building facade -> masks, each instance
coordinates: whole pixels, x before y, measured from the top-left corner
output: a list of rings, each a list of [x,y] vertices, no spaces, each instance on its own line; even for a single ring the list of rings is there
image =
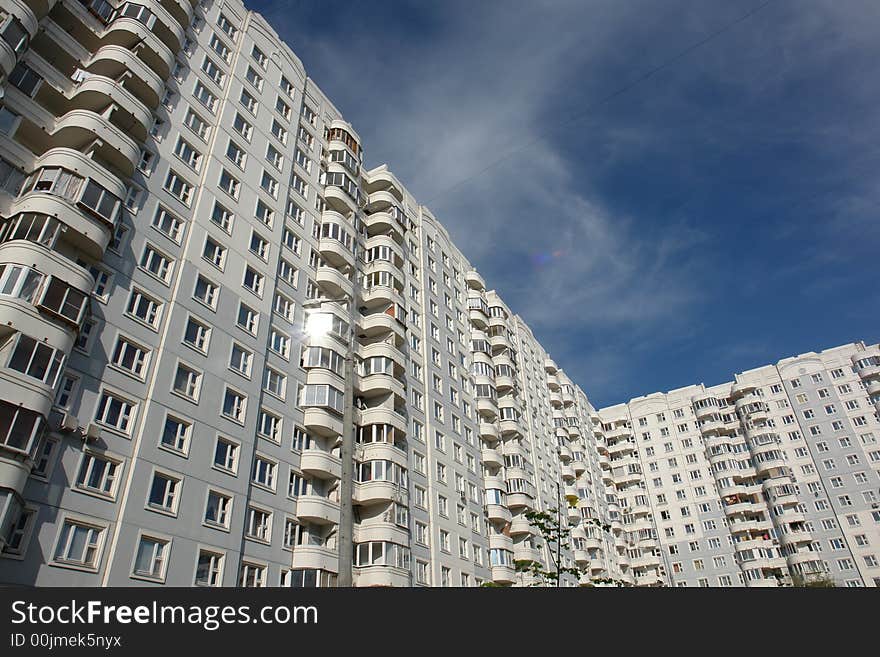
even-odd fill
[[[632,467],[641,474],[636,488],[643,506],[627,504],[631,523],[642,513],[654,521],[659,542],[660,568],[670,586],[770,586],[830,579],[838,586],[880,586],[880,453],[878,413],[880,397],[880,346],[854,343],[815,353],[807,353],[738,374],[733,382],[709,387],[699,385],[645,396],[599,411],[612,473],[616,471],[614,447],[626,442],[626,453],[637,455]],[[619,480],[613,476],[616,491],[605,491],[621,498]]]
[[[339,554],[350,555],[354,586],[464,586],[535,583],[514,568],[515,560],[543,561],[550,555],[522,513],[575,498],[574,472],[586,469],[580,428],[589,426],[586,397],[569,382],[547,389],[545,355],[527,328],[485,284],[431,213],[417,202],[386,166],[365,170],[361,139],[304,71],[301,62],[264,20],[235,0],[109,2],[105,0],[4,0],[0,5],[0,65],[2,69],[0,230],[2,439],[0,445],[0,582],[30,585],[332,586],[339,580]],[[326,324],[321,332],[307,330],[312,312]]]
[[[877,348],[854,345],[738,376],[737,384],[654,395],[598,412],[454,244],[440,221],[411,195],[387,166],[365,169],[362,141],[266,21],[236,0],[0,0],[0,318],[0,583],[39,586],[421,586],[536,585],[548,582],[515,566],[527,562],[570,568],[563,585],[752,584],[829,566],[840,582],[874,583],[877,517],[868,490],[877,490],[876,410],[880,356]],[[546,511],[566,525],[572,539],[558,554],[528,519],[529,511]],[[802,390],[789,390],[789,371],[802,367]],[[816,419],[811,424],[795,404],[805,394]],[[802,435],[787,442],[781,428],[789,423]],[[677,437],[666,457],[664,430]]]

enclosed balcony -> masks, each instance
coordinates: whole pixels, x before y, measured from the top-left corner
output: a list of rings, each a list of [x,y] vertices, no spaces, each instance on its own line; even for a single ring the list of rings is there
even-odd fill
[[[307,544],[295,546],[292,556],[291,567],[295,569],[316,569],[336,573],[338,570],[338,553],[336,549],[331,548],[321,545],[310,545]]]

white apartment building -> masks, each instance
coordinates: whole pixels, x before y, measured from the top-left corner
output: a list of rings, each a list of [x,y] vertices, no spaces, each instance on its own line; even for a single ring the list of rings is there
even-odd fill
[[[0,108],[0,309],[4,327],[0,352],[0,582],[25,585],[366,586],[430,586],[525,585],[535,583],[514,568],[515,560],[547,561],[547,549],[523,515],[526,510],[556,508],[560,499],[576,500],[575,476],[594,463],[586,456],[587,398],[566,380],[546,386],[546,355],[524,325],[486,285],[430,211],[419,204],[386,166],[364,170],[362,140],[304,71],[301,62],[264,20],[236,0],[1,0],[0,63],[3,96]],[[309,329],[310,315],[321,319],[322,331]]]
[[[558,559],[580,573],[563,577],[563,585],[760,584],[828,568],[841,583],[875,584],[877,533],[877,400],[880,393],[880,351],[855,344],[744,374],[732,385],[676,391],[597,411],[454,244],[443,226],[384,165],[366,170],[361,139],[266,21],[237,0],[0,0],[0,533],[0,583],[39,586],[424,586],[535,585],[543,583],[515,566],[533,560],[552,570],[557,556],[525,515],[546,510],[567,522],[572,538]]]
[[[880,586],[880,422],[880,346],[854,343],[815,353],[808,353],[736,375],[735,381],[710,387],[698,385],[640,397],[599,411],[612,469],[616,471],[612,446],[626,440],[627,453],[636,455],[634,468],[642,473],[635,487],[647,507],[627,505],[634,523],[640,510],[655,522],[659,543],[660,569],[670,586],[766,586],[829,578],[838,586]],[[620,498],[620,482],[613,477]]]

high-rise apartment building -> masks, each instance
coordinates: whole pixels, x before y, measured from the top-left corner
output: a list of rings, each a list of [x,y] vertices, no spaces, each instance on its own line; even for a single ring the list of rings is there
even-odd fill
[[[874,584],[878,546],[876,410],[880,386],[880,349],[853,345],[742,374],[733,385],[689,388],[597,411],[457,248],[440,222],[383,166],[365,170],[361,137],[307,76],[299,60],[267,23],[236,0],[0,0],[0,320],[0,582],[25,585],[330,586],[429,586],[526,585],[539,583],[515,563],[537,560],[553,571],[556,557],[525,513],[549,510],[570,524],[571,542],[557,557],[582,574],[563,583],[759,585],[828,566],[840,582]]]
[[[418,204],[386,166],[365,170],[361,139],[311,80],[297,58],[263,19],[236,0],[109,2],[105,0],[1,0],[0,45],[3,96],[0,111],[0,311],[4,324],[0,354],[0,582],[37,585],[329,586],[336,584],[475,586],[484,582],[531,583],[513,567],[517,559],[546,561],[546,547],[522,514],[576,498],[575,473],[586,470],[586,398],[563,375],[547,389],[545,354],[524,325],[486,285],[429,211]]]
[[[879,586],[880,582],[880,428],[880,347],[856,343],[805,354],[741,373],[732,382],[709,387],[700,385],[649,395],[598,411],[605,444],[597,426],[596,440],[600,451],[607,450],[615,489],[605,492],[616,497],[626,526],[641,516],[653,517],[660,546],[661,565],[668,584],[680,586],[776,586],[780,582],[832,579],[837,586]],[[635,500],[625,499],[616,471],[620,452],[636,456],[631,467],[639,473]]]

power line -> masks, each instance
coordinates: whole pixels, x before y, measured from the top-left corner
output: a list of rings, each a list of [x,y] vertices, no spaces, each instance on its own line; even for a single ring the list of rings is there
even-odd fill
[[[489,163],[481,169],[460,180],[444,190],[439,192],[425,201],[425,205],[429,205],[439,199],[485,173],[513,155],[535,144],[553,132],[583,119],[591,112],[602,105],[625,93],[654,75],[668,68],[691,53],[749,19],[774,2],[776,0],[768,0],[745,13],[733,21],[725,25],[679,51],[670,58],[601,98],[574,116],[553,126]]]

